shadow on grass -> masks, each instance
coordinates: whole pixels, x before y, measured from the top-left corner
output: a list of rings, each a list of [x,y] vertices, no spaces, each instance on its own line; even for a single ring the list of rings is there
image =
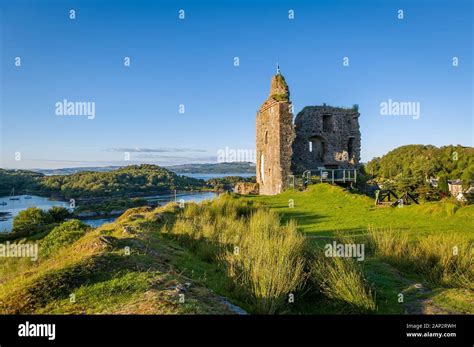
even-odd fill
[[[124,256],[112,253],[105,253],[92,257],[68,267],[46,273],[28,286],[23,286],[6,301],[0,302],[0,309],[3,313],[12,314],[19,314],[33,313],[38,309],[47,305],[48,303],[59,300],[67,299],[74,290],[85,285],[92,285],[101,282],[107,281],[122,275],[126,272],[142,272],[139,265],[143,264],[143,271],[149,270],[150,263],[143,263],[143,256],[137,255]]]

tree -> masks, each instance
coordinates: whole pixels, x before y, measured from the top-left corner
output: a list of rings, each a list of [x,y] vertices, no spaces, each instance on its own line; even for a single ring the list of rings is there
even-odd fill
[[[441,193],[447,194],[449,193],[449,189],[448,185],[447,178],[445,175],[441,175],[439,178],[438,183],[438,188]]]
[[[466,189],[470,187],[472,181],[473,183],[474,181],[474,165],[473,165],[464,170],[461,176],[461,179],[463,183],[463,187]]]
[[[439,190],[431,186],[431,184],[426,183],[416,188],[415,192],[418,197],[422,200],[425,201],[434,201],[439,200],[440,196],[439,195]]]
[[[449,193],[447,180],[462,179],[465,188],[469,185],[469,181],[474,180],[474,148],[457,145],[457,146],[452,145],[441,147],[437,147],[430,145],[405,145],[397,148],[380,157],[376,157],[367,163],[366,171],[373,175],[374,180],[382,184],[387,185],[387,181],[392,181],[399,192],[408,190],[410,191],[419,190],[420,194],[430,198],[439,194],[434,194],[428,187],[424,187],[427,178],[442,178],[440,184],[439,192],[445,195]]]
[[[27,209],[22,211],[14,218],[13,223],[13,228],[12,232],[18,236],[28,236],[43,230],[45,226],[53,222],[53,220],[50,214],[38,208],[34,207],[31,207]]]
[[[63,221],[70,217],[71,217],[71,212],[67,209],[63,207],[57,206],[53,206],[48,212],[54,222],[58,223]]]

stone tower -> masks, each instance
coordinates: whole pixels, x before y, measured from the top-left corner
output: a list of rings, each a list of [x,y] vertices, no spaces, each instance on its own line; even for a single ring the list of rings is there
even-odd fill
[[[278,69],[277,74],[272,77],[269,96],[263,104],[257,114],[256,125],[256,172],[257,182],[259,186],[259,193],[263,195],[272,195],[280,193],[287,187],[291,173],[292,147],[292,143],[295,137],[293,121],[292,109],[289,90],[284,78]]]

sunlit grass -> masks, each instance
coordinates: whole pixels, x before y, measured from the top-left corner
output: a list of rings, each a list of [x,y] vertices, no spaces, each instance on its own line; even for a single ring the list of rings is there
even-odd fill
[[[368,239],[369,245],[374,254],[384,260],[407,271],[422,275],[428,281],[435,284],[470,289],[474,289],[474,250],[472,242],[468,239],[459,235],[453,234],[445,234],[429,235],[422,237],[417,240],[409,241],[407,235],[399,231],[388,230],[369,228]]]

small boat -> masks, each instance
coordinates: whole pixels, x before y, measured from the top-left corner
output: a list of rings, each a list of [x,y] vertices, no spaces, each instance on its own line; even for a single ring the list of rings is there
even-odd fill
[[[33,197],[27,194],[29,193],[26,191],[27,195],[24,196],[24,199],[30,199]]]
[[[7,205],[7,203],[3,201],[1,202],[0,203],[1,206]]]
[[[20,198],[15,196],[14,189],[13,187],[11,194],[10,195],[9,201],[10,200],[20,200]]]

